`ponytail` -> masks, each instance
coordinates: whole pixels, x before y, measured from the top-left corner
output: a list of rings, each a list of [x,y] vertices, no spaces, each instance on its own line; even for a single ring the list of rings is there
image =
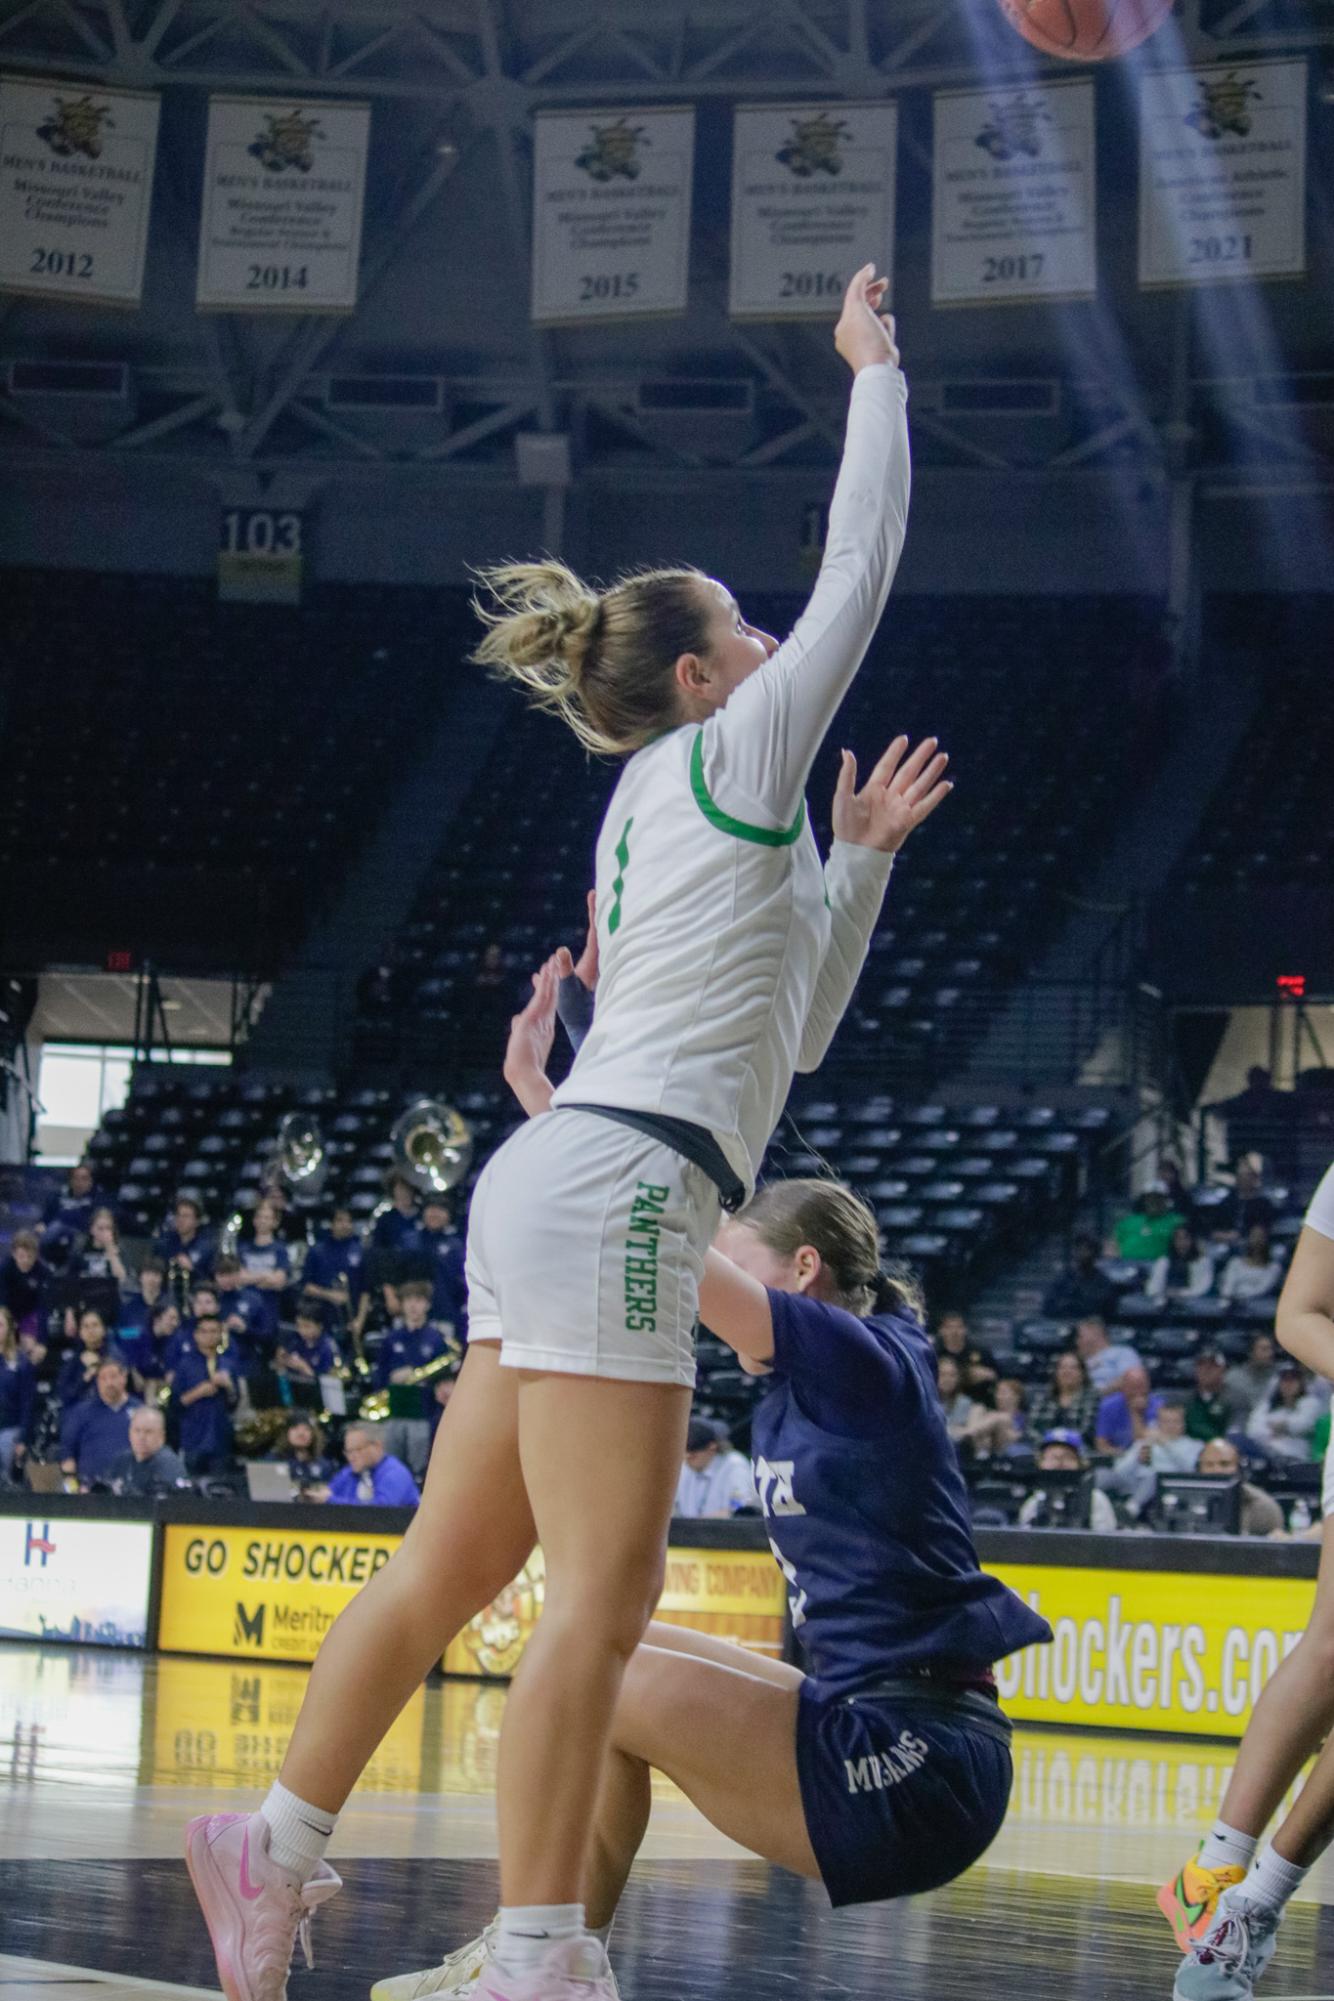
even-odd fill
[[[675,679],[675,663],[683,653],[707,654],[711,643],[708,580],[694,569],[653,570],[624,577],[601,593],[557,560],[497,565],[476,573],[486,597],[474,596],[473,609],[486,630],[471,658],[501,679],[520,685],[534,706],[563,720],[589,752],[607,756],[626,756],[686,719]]]

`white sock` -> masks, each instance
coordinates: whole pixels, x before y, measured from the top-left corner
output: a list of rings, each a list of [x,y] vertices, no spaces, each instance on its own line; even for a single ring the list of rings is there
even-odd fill
[[[300,1877],[303,1882],[313,1876],[322,1860],[336,1823],[336,1816],[301,1799],[276,1781],[259,1810],[270,1828],[269,1855],[280,1868]]]
[[[589,1935],[597,1939],[602,1945],[605,1951],[608,1948],[615,1920],[615,1916],[605,1924],[597,1927],[591,1926],[587,1927]]]
[[[502,1907],[499,1913],[499,1930],[495,1947],[495,1958],[506,1970],[517,1974],[537,1965],[552,1942],[583,1936],[585,1912],[582,1903],[554,1906]]]
[[[1307,1869],[1286,1861],[1270,1845],[1258,1858],[1252,1871],[1234,1894],[1247,1903],[1280,1912],[1308,1873]]]
[[[1249,1835],[1220,1821],[1215,1823],[1203,1845],[1198,1861],[1200,1867],[1214,1871],[1225,1866],[1249,1868],[1258,1844],[1258,1837]]]

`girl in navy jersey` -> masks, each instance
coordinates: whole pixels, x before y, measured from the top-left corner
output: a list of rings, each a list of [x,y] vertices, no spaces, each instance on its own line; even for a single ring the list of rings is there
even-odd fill
[[[836,1907],[917,1893],[948,1883],[979,1859],[1003,1824],[1011,1788],[1010,1727],[997,1702],[992,1664],[1017,1649],[1052,1639],[1049,1626],[1000,1581],[980,1571],[969,1524],[966,1490],[944,1422],[920,1297],[911,1279],[881,1273],[875,1216],[838,1182],[796,1180],[771,1184],[720,1231],[701,1282],[701,1317],[770,1387],[753,1412],[753,1472],[807,1672],[683,1628],[654,1623],[629,1667],[616,1714],[586,1893],[589,1925],[609,1927],[649,1817],[651,1767],[668,1774],[718,1829],[771,1862],[822,1882]],[[379,1983],[372,2001],[406,2001],[468,1989],[488,1950],[483,1937],[431,1970]]]

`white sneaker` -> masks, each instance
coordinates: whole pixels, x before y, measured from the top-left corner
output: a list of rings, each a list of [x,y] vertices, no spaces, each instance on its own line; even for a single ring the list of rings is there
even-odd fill
[[[426,1997],[441,1995],[465,1996],[471,1994],[478,1978],[491,1953],[498,1928],[498,1920],[494,1918],[482,1934],[447,1956],[435,1967],[378,1981],[370,1990],[370,2001],[426,2001]]]
[[[473,1990],[473,2001],[619,2001],[618,1992],[605,1951],[597,1939],[587,1935],[554,1943],[534,1966],[521,1974],[510,1973],[493,1957],[487,1960]]]
[[[1249,1903],[1242,1896],[1223,1896],[1214,1923],[1201,1939],[1196,1941],[1178,1969],[1173,1992],[1175,2001],[1251,2001],[1256,1986],[1276,1951],[1276,1933],[1281,1913],[1272,1907]]]

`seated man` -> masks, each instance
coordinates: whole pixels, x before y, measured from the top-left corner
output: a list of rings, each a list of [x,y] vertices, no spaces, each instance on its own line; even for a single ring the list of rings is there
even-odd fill
[[[108,1206],[106,1195],[95,1187],[93,1168],[88,1161],[79,1161],[69,1171],[66,1187],[53,1193],[45,1205],[40,1231],[44,1253],[52,1263],[63,1266],[75,1242],[89,1235],[92,1216],[98,1207]]]
[[[1128,1344],[1111,1342],[1105,1321],[1099,1315],[1085,1315],[1077,1324],[1075,1331],[1075,1348],[1084,1364],[1090,1382],[1103,1396],[1116,1387],[1128,1369],[1140,1366],[1140,1356]]]
[[[759,1502],[748,1462],[725,1442],[726,1433],[713,1422],[696,1416],[690,1420],[682,1469],[672,1512],[676,1517],[689,1519],[726,1518],[746,1509],[758,1510]]]
[[[330,1482],[326,1497],[330,1502],[342,1504],[416,1507],[420,1501],[420,1492],[408,1468],[399,1460],[388,1455],[377,1426],[358,1419],[348,1426],[344,1436],[344,1452],[348,1464]]]
[[[1184,1215],[1172,1208],[1167,1185],[1159,1180],[1147,1185],[1135,1206],[1117,1222],[1114,1233],[1115,1254],[1127,1260],[1150,1263],[1167,1254],[1174,1231],[1185,1222]]]
[[[1122,1452],[1145,1437],[1155,1422],[1164,1401],[1161,1395],[1152,1392],[1148,1372],[1138,1364],[1125,1372],[1118,1387],[1105,1396],[1100,1403],[1095,1428],[1098,1449],[1103,1452]]]
[[[1275,1498],[1250,1482],[1242,1482],[1239,1534],[1266,1537],[1285,1531],[1283,1509]],[[1243,1470],[1238,1447],[1228,1438],[1216,1437],[1204,1443],[1195,1469],[1198,1475],[1217,1478],[1238,1478]]]
[[[382,1389],[394,1384],[410,1384],[416,1371],[450,1354],[458,1356],[458,1348],[430,1318],[433,1289],[427,1280],[408,1280],[398,1288],[402,1317],[386,1332],[376,1355],[371,1378],[373,1387]]]
[[[1105,1478],[1110,1490],[1126,1498],[1131,1515],[1142,1516],[1154,1499],[1160,1474],[1187,1474],[1195,1471],[1203,1449],[1201,1442],[1186,1435],[1186,1406],[1180,1398],[1161,1398],[1155,1419],[1138,1439],[1128,1447]]]
[[[105,1477],[116,1493],[146,1495],[173,1490],[184,1483],[187,1477],[183,1461],[167,1447],[165,1418],[161,1408],[143,1405],[132,1410],[129,1423],[129,1449],[110,1463]]]
[[[61,1430],[60,1443],[62,1471],[77,1476],[81,1489],[108,1479],[110,1466],[128,1451],[131,1416],[140,1404],[128,1392],[128,1371],[124,1362],[116,1357],[103,1360],[96,1373],[94,1394],[68,1408]]]
[[[1083,1442],[1078,1432],[1058,1427],[1044,1435],[1040,1445],[1034,1490],[1022,1504],[1018,1518],[1020,1526],[1042,1528],[1051,1526],[1048,1495],[1041,1485],[1040,1475],[1044,1473],[1079,1473],[1085,1469],[1087,1462]],[[1088,1498],[1089,1514],[1087,1523],[1081,1525],[1096,1533],[1114,1533],[1118,1526],[1114,1508],[1107,1495],[1091,1487]]]

